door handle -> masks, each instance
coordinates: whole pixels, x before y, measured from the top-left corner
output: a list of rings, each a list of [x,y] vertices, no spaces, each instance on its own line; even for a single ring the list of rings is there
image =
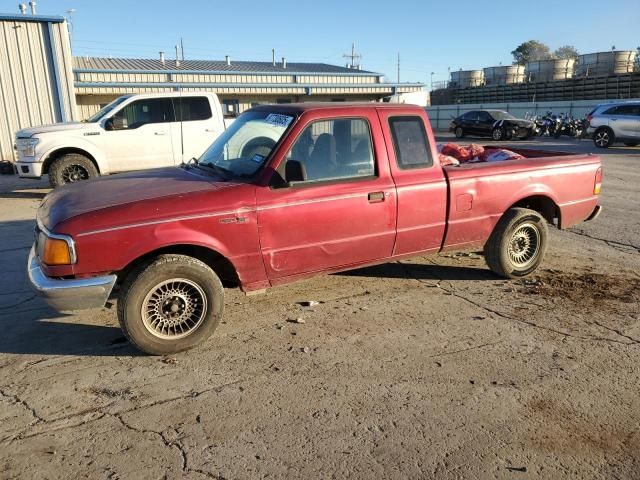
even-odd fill
[[[373,192],[368,194],[368,199],[369,203],[376,203],[383,202],[385,196],[384,192]]]
[[[159,136],[164,135],[166,135],[166,132],[162,131],[158,131],[154,132],[154,134]]]
[[[210,132],[211,133],[216,132],[216,129],[208,128],[205,129],[206,132]]]

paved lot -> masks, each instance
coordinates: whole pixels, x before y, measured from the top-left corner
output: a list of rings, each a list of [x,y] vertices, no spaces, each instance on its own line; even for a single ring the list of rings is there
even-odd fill
[[[24,271],[37,207],[47,185],[0,176],[0,478],[347,478],[638,478],[640,467],[640,275],[640,149],[619,148],[605,153],[604,213],[598,220],[567,232],[552,232],[550,249],[540,274],[528,281],[505,281],[492,276],[478,255],[423,257],[339,275],[326,276],[270,291],[264,296],[246,297],[235,291],[228,293],[225,320],[214,337],[199,349],[167,358],[141,356],[122,339],[113,308],[61,315],[49,309],[29,291]],[[592,151],[590,142],[544,140],[541,147],[579,152]],[[316,300],[324,303],[312,308],[299,307],[296,301]],[[304,317],[306,324],[287,323],[288,318]]]

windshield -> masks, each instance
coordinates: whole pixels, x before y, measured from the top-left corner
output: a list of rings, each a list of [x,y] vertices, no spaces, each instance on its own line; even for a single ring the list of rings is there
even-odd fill
[[[100,121],[106,114],[110,112],[116,107],[129,98],[129,96],[122,96],[113,101],[105,106],[92,116],[84,120],[84,121],[88,123],[92,123]]]
[[[197,162],[201,165],[213,167],[217,170],[227,171],[234,176],[248,177],[254,175],[263,164],[294,119],[291,115],[261,111],[248,111],[239,116],[229,127],[205,152]]]
[[[494,119],[499,120],[515,119],[515,117],[507,112],[503,111],[489,111],[489,112]]]

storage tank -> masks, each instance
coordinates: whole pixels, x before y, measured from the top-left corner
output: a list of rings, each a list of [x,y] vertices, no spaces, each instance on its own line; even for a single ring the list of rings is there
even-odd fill
[[[580,55],[577,60],[576,75],[581,77],[594,76],[602,76],[618,74],[632,73],[634,70],[637,52],[633,51],[614,51],[602,52]]]
[[[488,67],[483,69],[486,85],[508,85],[512,84],[523,83],[525,78],[525,67],[520,65],[512,65],[510,66],[502,66]]]
[[[528,62],[525,67],[525,76],[530,82],[541,81],[563,80],[572,78],[575,70],[575,59],[558,59],[556,60],[549,60]]]
[[[457,71],[451,72],[451,79],[450,86],[457,88],[463,88],[481,86],[484,84],[484,72],[481,70],[461,70]]]

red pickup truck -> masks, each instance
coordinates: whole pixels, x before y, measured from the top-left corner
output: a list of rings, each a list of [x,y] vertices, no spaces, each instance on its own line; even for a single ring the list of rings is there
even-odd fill
[[[152,354],[164,354],[188,349],[209,337],[222,317],[225,287],[239,287],[248,293],[319,274],[344,270],[406,257],[445,251],[483,248],[488,266],[500,276],[511,278],[530,274],[541,264],[547,244],[547,223],[563,229],[598,216],[602,173],[598,156],[517,150],[525,159],[441,167],[428,118],[421,107],[394,104],[311,104],[258,106],[241,115],[198,160],[179,167],[113,176],[66,186],[49,193],[38,210],[36,236],[27,267],[32,285],[52,306],[62,311],[103,306],[113,292],[118,294],[118,317],[125,335],[137,348]]]

